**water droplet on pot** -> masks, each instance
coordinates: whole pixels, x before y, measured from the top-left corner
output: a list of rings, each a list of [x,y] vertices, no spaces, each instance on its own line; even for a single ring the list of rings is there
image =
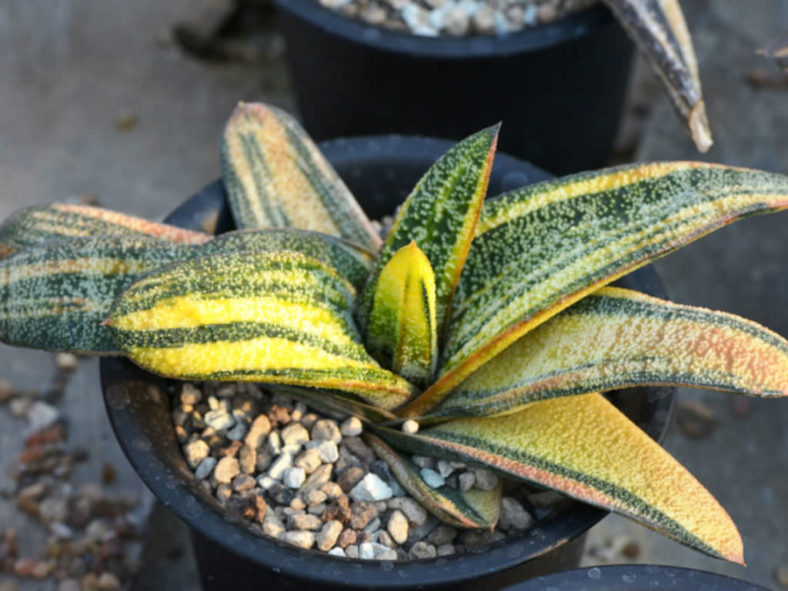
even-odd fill
[[[601,578],[601,571],[598,567],[593,567],[588,570],[587,573],[588,578],[595,580],[597,580]]]

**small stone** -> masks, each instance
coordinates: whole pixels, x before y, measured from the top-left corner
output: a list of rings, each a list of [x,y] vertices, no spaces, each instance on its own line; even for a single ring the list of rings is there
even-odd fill
[[[51,426],[57,422],[60,416],[59,411],[53,406],[41,401],[38,401],[32,404],[28,411],[27,416],[30,432],[38,432]]]
[[[218,462],[217,458],[207,457],[200,463],[195,471],[195,477],[200,480],[206,479],[211,473]]]
[[[439,488],[445,484],[445,480],[440,474],[429,468],[421,468],[420,475],[427,485],[433,488]]]
[[[363,425],[361,421],[358,417],[352,416],[340,424],[340,431],[343,436],[357,436],[361,434],[363,430]]]
[[[410,549],[409,556],[414,559],[424,559],[433,558],[438,554],[435,546],[422,541],[418,541]]]
[[[210,447],[206,442],[200,439],[198,439],[186,444],[183,448],[185,457],[187,462],[192,469],[196,469],[199,464],[210,454]]]
[[[265,446],[265,450],[273,456],[276,456],[280,454],[282,449],[282,442],[281,437],[278,431],[272,431],[267,437]]]
[[[475,11],[471,18],[473,27],[476,32],[482,34],[492,34],[495,30],[495,13],[492,7],[483,4],[479,9]]]
[[[258,486],[264,490],[269,490],[273,485],[278,482],[272,478],[268,475],[261,475],[257,480]]]
[[[501,513],[499,521],[500,528],[520,531],[527,529],[534,523],[534,519],[515,498],[504,496],[501,501]]]
[[[347,450],[360,459],[361,459],[364,464],[369,464],[376,460],[376,453],[359,437],[349,437],[351,436],[343,438],[342,445],[347,448]]]
[[[326,493],[321,490],[317,489],[311,489],[304,494],[304,500],[308,506],[312,506],[319,505],[325,503],[327,497]]]
[[[328,505],[322,515],[322,519],[325,521],[337,520],[346,523],[350,521],[352,514],[348,498],[343,495]]]
[[[93,519],[88,525],[85,530],[86,537],[91,540],[97,542],[103,540],[113,533],[111,527],[105,519]]]
[[[352,544],[347,546],[344,550],[347,558],[355,559],[359,559],[359,554],[358,545]]]
[[[334,520],[324,524],[317,536],[316,541],[318,549],[325,552],[333,548],[343,530],[343,527],[341,522]]]
[[[325,510],[327,506],[326,503],[321,503],[319,504],[310,506],[306,509],[309,513],[317,515],[322,515]]]
[[[25,487],[20,490],[17,495],[17,504],[20,509],[32,516],[37,516],[39,509],[39,501],[46,492],[47,488],[46,484],[40,481],[36,483]]]
[[[183,383],[181,391],[180,398],[182,405],[187,405],[196,406],[202,399],[202,392],[193,383]]]
[[[253,521],[259,523],[263,523],[266,516],[268,507],[265,500],[261,494],[253,494],[250,499],[246,510],[244,516]]]
[[[44,560],[37,560],[33,565],[30,574],[33,578],[39,579],[43,579],[49,577],[53,570],[55,565],[52,562]]]
[[[57,538],[61,540],[65,540],[72,539],[74,535],[74,531],[69,526],[64,523],[60,522],[52,522],[49,527],[52,534]]]
[[[342,439],[342,435],[336,422],[329,419],[321,419],[314,424],[311,431],[311,436],[313,440],[327,440],[339,444]]]
[[[254,478],[247,474],[240,474],[232,479],[232,486],[233,490],[237,492],[241,492],[246,491],[251,489],[255,487],[256,482]]]
[[[431,457],[415,455],[411,457],[413,463],[420,468],[428,468],[432,469],[435,467],[436,463],[435,459]]]
[[[229,484],[235,476],[237,476],[240,472],[240,468],[238,460],[233,457],[226,456],[221,459],[216,466],[213,473],[213,477],[216,482],[223,484]]]
[[[268,475],[277,480],[281,480],[286,470],[292,467],[292,455],[282,452],[272,464],[268,470]]]
[[[339,537],[337,542],[338,546],[344,549],[350,545],[355,544],[357,540],[357,534],[355,530],[347,528],[344,528]]]
[[[776,568],[774,574],[776,582],[782,587],[788,588],[788,565],[784,565]]]
[[[377,532],[377,542],[387,547],[391,548],[395,548],[397,545],[392,538],[388,531],[384,530],[380,530]]]
[[[282,541],[303,549],[309,549],[314,545],[315,537],[311,531],[287,531],[282,533],[281,533],[278,539]]]
[[[342,472],[337,479],[337,482],[344,492],[347,493],[366,476],[364,470],[360,467],[356,466],[352,466]]]
[[[345,551],[341,548],[337,547],[335,547],[328,551],[329,555],[342,557],[346,557]]]
[[[229,414],[225,408],[218,408],[205,413],[205,414],[203,419],[207,425],[218,431],[223,431],[232,427],[235,423],[235,419]]]
[[[47,524],[54,522],[66,522],[68,518],[69,514],[68,500],[63,497],[49,497],[40,502],[38,514],[41,521]]]
[[[237,453],[243,445],[241,441],[233,441],[228,445],[223,447],[218,450],[218,454],[220,457],[235,457]]]
[[[304,469],[300,467],[292,467],[287,469],[283,473],[282,480],[285,485],[286,486],[292,489],[299,489],[304,483],[306,476]]]
[[[374,517],[363,529],[363,531],[371,535],[374,535],[380,531],[381,525],[381,521],[379,517]]]
[[[246,425],[240,422],[238,422],[227,432],[226,437],[232,441],[239,441],[243,439],[247,433],[247,429]]]
[[[324,464],[312,473],[306,480],[302,487],[302,491],[305,492],[313,488],[320,488],[329,481],[333,470],[333,464]]]
[[[370,503],[361,501],[354,504],[351,508],[351,517],[349,525],[354,529],[360,530],[369,524],[369,522],[376,518],[378,513],[376,507]]]
[[[296,402],[296,403],[291,413],[291,418],[290,416],[291,421],[296,422],[300,422],[303,416],[307,412],[307,408],[302,402]]]
[[[337,461],[339,457],[338,445],[332,441],[326,440],[322,440],[317,443],[316,449],[322,462],[327,463],[333,463]]]
[[[223,504],[227,502],[232,496],[233,490],[230,484],[222,483],[217,486],[215,493],[216,498]]]
[[[297,467],[302,468],[305,473],[310,474],[314,472],[322,463],[321,455],[317,449],[308,449],[303,452],[295,459],[294,464]]]
[[[418,432],[419,426],[418,422],[412,419],[408,419],[402,423],[401,428],[402,432],[408,434],[414,434]]]
[[[332,481],[333,482],[327,482],[320,487],[320,490],[326,494],[329,500],[334,499],[343,495],[344,494],[341,488],[337,483]]]
[[[258,415],[252,423],[244,439],[245,444],[256,450],[264,443],[267,436],[271,431],[271,424],[269,418],[265,415]]]
[[[287,445],[300,446],[310,440],[309,433],[300,423],[291,423],[281,430],[281,437],[284,444]]]
[[[240,448],[238,456],[241,472],[248,474],[254,473],[257,462],[257,454],[256,449],[246,444]]]
[[[446,478],[452,474],[455,470],[455,469],[450,462],[443,460],[439,460],[437,464],[437,470],[441,477]]]
[[[55,356],[55,362],[58,368],[64,371],[74,371],[78,366],[79,360],[77,356],[73,354],[69,353],[57,353]]]
[[[408,519],[410,524],[418,527],[424,525],[427,519],[427,511],[413,499],[406,497],[397,497],[389,500],[388,505],[390,509],[402,511]]]
[[[505,538],[505,534],[497,530],[490,532],[465,531],[463,539],[465,548],[469,550],[475,550],[489,545]]]
[[[273,511],[268,511],[265,515],[263,522],[263,531],[265,534],[276,538],[285,531],[285,527]]]
[[[392,497],[392,489],[379,477],[373,473],[368,473],[364,478],[355,485],[349,493],[352,498],[357,501],[378,501],[388,499]]]
[[[299,497],[295,497],[291,502],[289,506],[293,509],[298,510],[304,510],[307,506],[304,500]]]
[[[272,425],[285,424],[290,423],[290,410],[284,406],[277,404],[272,404],[268,410],[267,415]]]
[[[117,591],[120,587],[120,583],[117,577],[113,574],[109,572],[103,572],[99,577],[97,583],[98,589],[101,591]]]
[[[428,536],[428,541],[436,546],[440,546],[451,543],[456,537],[458,533],[456,529],[447,525],[443,524],[435,528]]]
[[[476,479],[474,473],[470,470],[459,475],[459,489],[464,492],[468,491],[475,486]]]
[[[80,581],[74,578],[66,578],[68,579],[63,579],[58,583],[57,591],[81,591],[81,586]]]
[[[487,469],[481,468],[475,468],[473,471],[475,478],[475,487],[478,489],[488,491],[494,490],[498,485],[499,480],[497,475]]]
[[[449,543],[437,547],[437,555],[440,557],[445,556],[449,556],[455,554],[455,548],[453,544]]]
[[[304,531],[315,531],[321,528],[323,524],[320,518],[314,515],[302,513],[293,515],[288,518],[288,529],[292,529]]]
[[[9,403],[9,408],[11,415],[18,418],[27,415],[32,405],[32,401],[26,397],[19,397],[15,398],[12,398]]]
[[[407,539],[409,531],[409,527],[408,520],[404,513],[399,510],[394,510],[390,516],[387,525],[387,530],[394,541],[398,544],[404,544]]]
[[[458,36],[463,36],[467,34],[470,28],[470,18],[466,9],[460,5],[452,8],[445,12],[444,19],[444,28],[449,35]]]

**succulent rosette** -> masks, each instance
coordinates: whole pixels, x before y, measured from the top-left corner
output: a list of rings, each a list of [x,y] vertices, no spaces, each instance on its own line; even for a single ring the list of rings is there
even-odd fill
[[[559,490],[576,499],[618,512],[704,553],[743,563],[742,541],[734,523],[712,495],[682,466],[601,395],[606,391],[645,385],[674,385],[715,389],[762,397],[783,397],[788,390],[788,342],[768,329],[734,315],[674,303],[609,285],[612,281],[738,218],[788,208],[788,176],[700,162],[670,162],[638,164],[578,174],[521,188],[485,201],[499,127],[485,129],[456,144],[429,169],[400,208],[383,242],[352,194],[296,121],[281,110],[260,104],[241,104],[228,122],[222,142],[223,180],[239,230],[214,237],[87,206],[58,204],[28,208],[11,215],[0,231],[0,337],[11,345],[99,354],[122,354],[155,374],[189,380],[246,380],[280,388],[316,407],[355,414],[367,423],[367,441],[388,464],[403,487],[435,515],[456,527],[491,528],[499,517],[501,490],[463,492],[425,484],[407,453],[430,455],[488,467],[507,476]],[[406,418],[421,425],[417,433],[399,428]]]

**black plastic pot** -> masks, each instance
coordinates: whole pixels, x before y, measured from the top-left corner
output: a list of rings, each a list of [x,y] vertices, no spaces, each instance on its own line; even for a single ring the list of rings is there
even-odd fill
[[[740,580],[699,570],[657,565],[611,565],[609,566],[585,568],[538,577],[506,589],[506,591],[604,591],[766,591],[765,588]]]
[[[433,560],[402,563],[353,561],[295,548],[254,534],[242,525],[228,521],[216,501],[199,486],[184,459],[175,436],[170,414],[171,397],[178,394],[177,383],[148,374],[122,358],[108,358],[101,361],[102,387],[109,417],[120,443],[132,465],[158,498],[191,527],[205,591],[227,589],[238,591],[263,587],[275,589],[329,589],[352,588],[377,589],[408,588],[497,589],[534,576],[577,567],[586,531],[605,516],[605,512],[577,502],[541,518],[533,529],[479,552]],[[372,218],[391,213],[430,165],[453,144],[448,141],[390,136],[333,141],[320,146]],[[651,388],[633,390],[615,395],[614,401],[653,438],[660,439],[668,425],[676,389]],[[222,184],[216,181],[173,212],[167,221],[190,228],[224,231],[232,227]],[[546,173],[514,158],[498,155],[490,183],[490,195],[549,177]],[[664,297],[662,284],[649,266],[623,279],[623,285]]]
[[[602,167],[609,157],[620,119],[634,47],[608,10],[600,4],[549,24],[500,37],[426,38],[372,26],[339,15],[321,6],[316,0],[275,0],[286,41],[287,59],[300,113],[310,134],[318,140],[371,134],[404,133],[458,139],[503,120],[499,148],[559,175]]]

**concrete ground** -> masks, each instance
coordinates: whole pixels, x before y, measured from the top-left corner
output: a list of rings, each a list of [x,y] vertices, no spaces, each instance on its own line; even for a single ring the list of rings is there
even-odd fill
[[[265,55],[255,63],[206,63],[186,55],[173,43],[170,26],[223,4],[215,0],[57,0],[5,0],[0,6],[0,220],[21,206],[86,195],[94,196],[106,207],[155,218],[219,174],[217,148],[220,129],[237,100],[265,100],[289,108],[293,105],[280,57]],[[775,569],[788,563],[788,439],[788,403],[737,398],[727,394],[681,391],[682,401],[699,401],[713,417],[711,431],[704,436],[674,423],[664,446],[699,478],[730,512],[744,536],[747,569],[703,557],[623,519],[609,517],[591,531],[584,563],[633,562],[690,566],[735,576],[776,590]],[[788,4],[779,0],[684,0],[698,54],[716,146],[703,159],[788,173],[788,89],[783,85],[753,85],[749,78],[754,67],[779,75],[755,50],[788,26]],[[788,212],[738,223],[657,263],[674,300],[743,314],[788,337],[788,267],[784,227]],[[95,479],[105,462],[118,471],[117,488],[135,490],[145,499],[144,489],[116,446],[101,403],[94,361],[83,361],[67,390],[59,411],[70,421],[73,444],[87,448],[90,458],[75,475],[75,482]],[[633,87],[633,106],[628,118],[628,157],[638,160],[699,158],[650,76],[639,75]],[[196,588],[196,576],[185,527],[158,507],[152,523],[159,534],[147,537],[137,589]],[[0,376],[20,388],[45,389],[55,368],[50,355],[0,346]],[[14,507],[11,483],[0,478],[0,531],[11,526],[19,531],[24,552],[35,552],[47,535]],[[25,422],[0,409],[0,469],[4,470],[21,451]],[[40,589],[42,585],[16,583],[20,589]]]

